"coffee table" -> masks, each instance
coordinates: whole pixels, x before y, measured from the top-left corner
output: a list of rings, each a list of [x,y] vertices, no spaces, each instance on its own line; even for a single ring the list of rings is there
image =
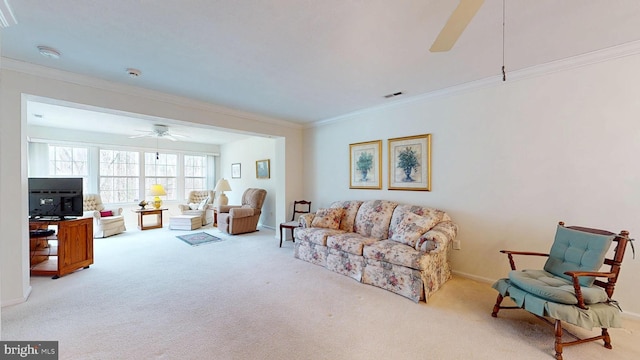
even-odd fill
[[[158,209],[133,209],[132,211],[138,214],[138,229],[142,231],[143,230],[159,228],[163,228],[162,212],[168,210],[167,208],[162,208]],[[156,224],[147,226],[144,225],[143,217],[146,215],[157,215],[157,220]]]

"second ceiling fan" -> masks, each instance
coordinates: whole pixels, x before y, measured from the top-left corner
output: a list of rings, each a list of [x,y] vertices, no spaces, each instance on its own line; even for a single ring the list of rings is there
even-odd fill
[[[445,52],[451,49],[484,2],[484,0],[460,0],[459,4],[453,12],[429,50],[432,52]]]

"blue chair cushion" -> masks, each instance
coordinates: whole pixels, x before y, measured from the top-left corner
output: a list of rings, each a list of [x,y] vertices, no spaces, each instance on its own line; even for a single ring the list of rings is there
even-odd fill
[[[572,281],[571,277],[563,273],[567,271],[598,271],[603,265],[605,256],[611,245],[615,235],[603,235],[590,233],[558,226],[554,242],[549,253],[549,257],[544,266],[544,270],[554,275]],[[595,277],[580,277],[579,281],[581,286],[589,287],[594,283]]]
[[[509,273],[509,279],[512,284],[526,292],[552,302],[573,305],[578,303],[572,282],[542,270],[516,270]],[[604,289],[597,287],[581,287],[581,290],[586,305],[608,301],[608,297]]]

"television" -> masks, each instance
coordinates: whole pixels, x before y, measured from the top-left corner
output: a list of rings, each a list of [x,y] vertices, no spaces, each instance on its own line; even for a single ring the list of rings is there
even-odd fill
[[[29,215],[30,219],[39,220],[62,220],[69,218],[81,217],[83,214],[83,178],[28,178],[29,204]]]

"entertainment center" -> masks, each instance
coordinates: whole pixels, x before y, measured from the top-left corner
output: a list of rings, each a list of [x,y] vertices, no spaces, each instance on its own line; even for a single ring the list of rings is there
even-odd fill
[[[30,220],[29,224],[30,230],[30,263],[32,276],[51,276],[55,279],[75,271],[81,268],[88,268],[93,262],[93,218],[78,218],[65,220]]]

